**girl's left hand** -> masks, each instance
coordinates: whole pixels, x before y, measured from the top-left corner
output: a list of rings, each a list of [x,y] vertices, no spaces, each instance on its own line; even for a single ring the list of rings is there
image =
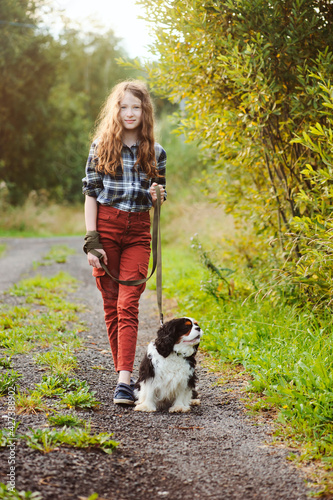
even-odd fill
[[[150,193],[152,198],[153,206],[155,207],[157,199],[157,195],[154,186],[156,186],[158,185],[156,182],[152,184],[150,188]],[[165,200],[164,199],[164,195],[165,191],[162,185],[159,185],[161,197],[161,206]]]

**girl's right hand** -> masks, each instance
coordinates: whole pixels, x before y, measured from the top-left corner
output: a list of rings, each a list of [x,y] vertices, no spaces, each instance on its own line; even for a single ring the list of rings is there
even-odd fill
[[[96,268],[102,268],[100,261],[96,256],[89,252],[88,251],[87,256],[89,265],[90,265]],[[97,251],[103,255],[103,261],[106,266],[107,264],[107,257],[106,252],[102,249],[96,249],[96,251]]]

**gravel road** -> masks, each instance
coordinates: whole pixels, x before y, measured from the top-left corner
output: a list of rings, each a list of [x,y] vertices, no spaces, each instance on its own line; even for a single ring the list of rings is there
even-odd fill
[[[268,445],[270,429],[269,424],[257,426],[245,413],[241,402],[222,387],[214,385],[217,377],[199,364],[198,371],[201,406],[192,408],[189,414],[169,414],[165,412],[146,414],[113,405],[113,392],[116,381],[103,320],[102,303],[82,250],[82,238],[0,239],[8,248],[1,260],[0,289],[0,301],[13,303],[14,298],[2,293],[16,282],[37,272],[50,276],[63,269],[79,280],[80,286],[70,299],[87,305],[87,311],[81,314],[87,328],[82,334],[87,340],[86,349],[78,351],[79,367],[74,376],[88,381],[91,388],[97,392],[96,398],[103,403],[98,411],[77,412],[80,418],[91,419],[94,432],[106,431],[115,433],[113,438],[121,444],[111,456],[100,452],[64,448],[45,454],[30,449],[23,443],[18,443],[16,451],[16,489],[39,491],[44,499],[82,499],[97,491],[100,499],[115,500],[195,499],[238,500],[302,500],[307,498],[308,491],[304,478],[286,459],[289,451]],[[146,291],[141,301],[139,336],[135,369],[135,375],[148,342],[154,338],[158,325],[158,317],[154,294]],[[38,371],[32,360],[33,353],[14,356],[13,368],[23,374],[22,387],[31,388],[44,374]],[[66,264],[54,264],[33,270],[33,261],[40,261],[54,244],[64,244],[76,250],[76,254],[69,257]],[[20,431],[27,430],[29,426],[40,427],[46,423],[44,414],[20,415]],[[0,454],[0,481],[5,482],[8,471],[8,449],[1,449]],[[2,398],[1,412],[6,412],[6,398]],[[95,365],[104,365],[106,370],[91,369]]]

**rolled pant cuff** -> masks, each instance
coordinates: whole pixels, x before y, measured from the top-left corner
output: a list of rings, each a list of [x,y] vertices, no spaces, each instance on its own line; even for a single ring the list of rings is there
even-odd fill
[[[121,371],[127,371],[132,373],[133,371],[133,366],[129,367],[131,366],[120,366],[122,367],[117,367],[117,372],[119,373]]]

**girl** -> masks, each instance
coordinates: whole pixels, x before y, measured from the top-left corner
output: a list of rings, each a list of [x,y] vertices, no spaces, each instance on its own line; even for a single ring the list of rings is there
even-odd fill
[[[161,204],[166,198],[165,179],[166,153],[160,145],[154,142],[153,106],[146,86],[141,81],[125,81],[115,86],[100,114],[99,121],[86,165],[86,175],[83,181],[83,192],[86,196],[85,203],[86,241],[90,242],[90,249],[94,248],[103,255],[103,260],[112,275],[121,280],[133,280],[147,277],[150,252],[150,220],[149,209],[156,204],[156,192],[153,186],[160,184]],[[134,382],[131,378],[135,355],[138,327],[138,309],[139,299],[146,285],[128,286],[115,283],[103,270],[98,258],[88,251],[87,257],[103,299],[106,326],[115,368],[119,376],[114,396],[114,403],[133,405],[135,401],[133,393]]]

